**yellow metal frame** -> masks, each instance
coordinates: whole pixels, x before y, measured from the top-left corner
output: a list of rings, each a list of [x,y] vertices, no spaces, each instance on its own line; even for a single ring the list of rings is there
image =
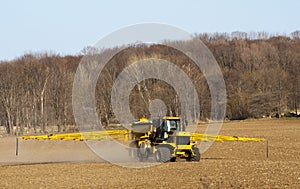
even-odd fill
[[[163,119],[166,120],[180,120],[180,117],[164,116]]]
[[[19,137],[25,140],[31,139],[40,140],[76,140],[80,141],[87,140],[100,140],[114,138],[112,139],[123,140],[129,140],[129,136],[131,131],[127,130],[123,129],[125,130],[110,130],[102,131],[84,132],[56,134],[44,135],[39,135],[25,136]],[[196,133],[191,133],[191,142],[210,141],[224,142],[225,141],[237,141],[248,142],[250,141],[259,142],[266,140],[262,138],[242,137],[231,136],[217,135],[211,135]]]
[[[108,130],[104,131],[98,131],[88,132],[66,133],[60,134],[42,135],[22,136],[21,138],[25,140],[31,139],[42,140],[77,140],[81,141],[86,140],[100,140],[107,139],[111,138],[121,140],[129,140],[129,136],[130,132],[129,130]]]

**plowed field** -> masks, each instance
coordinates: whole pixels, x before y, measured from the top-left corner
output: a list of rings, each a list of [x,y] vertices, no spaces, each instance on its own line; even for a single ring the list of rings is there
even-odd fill
[[[127,168],[105,162],[98,157],[86,146],[84,142],[74,141],[19,141],[19,156],[15,156],[15,138],[0,138],[0,188],[300,188],[300,120],[292,119],[290,120],[253,120],[228,122],[224,123],[220,134],[225,135],[247,137],[262,137],[267,139],[269,146],[269,158],[267,159],[266,147],[267,142],[215,142],[209,150],[202,154],[201,162],[187,162],[183,161],[161,164],[153,167],[136,169]],[[199,131],[205,129],[205,125],[199,125]]]

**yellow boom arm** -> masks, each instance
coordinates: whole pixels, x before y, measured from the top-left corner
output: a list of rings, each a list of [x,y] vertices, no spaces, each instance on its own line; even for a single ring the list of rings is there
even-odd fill
[[[24,136],[20,137],[25,140],[31,139],[42,140],[77,140],[81,141],[86,140],[100,140],[107,139],[111,138],[119,140],[129,140],[129,137],[131,132],[128,130],[107,130],[105,131],[83,132],[58,134],[44,135],[40,135]],[[245,142],[252,141],[259,142],[265,140],[262,138],[255,138],[241,137],[233,136],[215,135],[211,135],[196,133],[191,133],[191,139],[193,142],[208,141],[215,141],[219,142],[228,141],[241,141]]]

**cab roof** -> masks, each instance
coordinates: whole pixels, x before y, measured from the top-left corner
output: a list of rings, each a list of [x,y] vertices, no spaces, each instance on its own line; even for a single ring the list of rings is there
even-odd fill
[[[163,119],[168,120],[180,120],[180,117],[164,116]]]

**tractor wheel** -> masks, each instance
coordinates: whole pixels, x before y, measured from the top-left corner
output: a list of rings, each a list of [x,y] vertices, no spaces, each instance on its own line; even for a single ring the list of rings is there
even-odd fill
[[[148,160],[150,152],[149,154],[149,148],[146,147],[146,143],[144,142],[143,141],[138,149],[138,157],[141,162],[149,161]]]
[[[140,162],[147,162],[149,157],[149,152],[147,148],[146,151],[142,154],[139,150],[138,154],[138,158]]]
[[[200,152],[198,148],[192,148],[193,152],[194,150],[195,156],[190,158],[190,161],[200,161]]]
[[[165,147],[160,147],[160,149],[159,147],[155,153],[155,157],[157,162],[166,162],[170,161],[171,157],[171,154],[169,148]]]
[[[130,146],[129,150],[129,154],[130,158],[134,159],[132,160],[137,160],[138,158],[138,152],[137,141],[134,141],[130,143],[129,148]]]

